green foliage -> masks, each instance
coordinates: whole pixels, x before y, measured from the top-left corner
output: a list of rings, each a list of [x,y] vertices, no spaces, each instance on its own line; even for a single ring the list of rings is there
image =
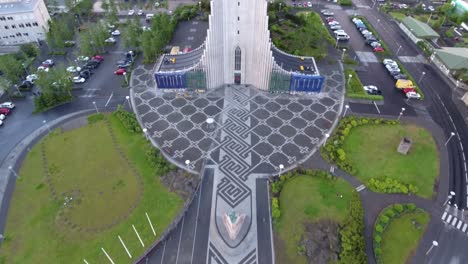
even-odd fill
[[[376,192],[391,193],[399,193],[408,194],[415,193],[419,190],[418,189],[417,187],[411,184],[404,183],[392,178],[388,177],[383,177],[379,178],[373,178],[369,179],[366,185],[369,189]]]
[[[14,83],[18,82],[23,75],[24,73],[24,69],[22,65],[22,61],[12,54],[8,54],[6,55],[0,56],[0,69],[3,73],[5,78],[12,83]]]
[[[162,175],[165,174],[170,171],[176,169],[175,165],[172,164],[165,159],[162,155],[159,150],[152,145],[148,143],[146,146],[146,150],[145,152],[147,160],[152,167],[154,168],[157,173]]]
[[[140,126],[135,116],[135,114],[124,110],[121,105],[119,105],[117,110],[113,113],[121,122],[125,128],[129,131],[133,133],[139,133],[142,131]]]
[[[421,50],[428,56],[430,56],[432,52],[431,47],[430,49],[430,44],[428,44],[426,40],[422,40],[417,42],[417,46],[420,47]]]
[[[105,40],[110,36],[106,27],[103,23],[93,23],[95,24],[90,24],[86,31],[80,31],[79,46],[81,55],[89,56],[93,56],[96,54],[103,52],[106,45]]]
[[[370,124],[389,124],[391,125],[398,124],[398,121],[392,120],[380,119],[364,118],[349,116],[342,119],[337,128],[332,135],[327,141],[327,142],[321,149],[321,153],[324,158],[329,161],[332,161],[338,165],[342,170],[346,171],[351,174],[356,173],[355,169],[349,162],[346,156],[346,153],[343,148],[343,143],[348,135],[353,126],[354,127]]]
[[[349,205],[349,212],[344,222],[341,226],[341,230],[340,232],[342,249],[340,253],[340,259],[339,263],[345,264],[352,263],[367,263],[367,258],[365,252],[365,244],[363,234],[364,229],[363,216],[363,210],[358,193],[355,192],[351,201]]]
[[[374,254],[378,263],[383,263],[381,258],[382,252],[381,245],[382,235],[385,231],[385,230],[390,224],[393,219],[400,217],[404,214],[413,212],[417,210],[421,210],[422,209],[417,209],[416,205],[411,203],[412,204],[396,204],[389,206],[380,212],[376,220],[374,228]]]
[[[87,118],[89,124],[91,124],[95,123],[104,119],[104,115],[101,113],[97,113],[95,114],[89,115]]]
[[[108,6],[109,6],[107,12],[107,17],[106,15],[107,21],[108,23],[113,24],[117,22],[118,22],[118,11],[114,0],[109,0],[108,3],[109,3]]]
[[[363,89],[363,85],[357,74],[354,70],[347,68],[349,69],[345,69],[346,89],[346,95],[348,98],[363,99],[372,100],[376,101],[383,100],[383,96],[379,95],[370,95]],[[349,78],[350,74],[352,76],[350,80]]]
[[[127,22],[127,25],[123,33],[124,46],[131,49],[135,49],[140,47],[141,43],[141,38],[140,38],[143,31],[141,25],[139,18],[137,16],[133,16],[135,17],[131,21],[130,18]]]
[[[277,197],[272,197],[271,201],[272,203],[272,217],[274,222],[276,223],[279,219],[281,216],[281,212],[279,208],[279,202]]]
[[[41,88],[41,95],[34,98],[35,108],[35,112],[39,112],[43,111],[60,104],[66,102],[70,101],[72,98],[71,89],[72,91],[73,85],[70,74],[66,71],[65,67],[61,66],[57,66],[50,69],[49,73],[41,72],[38,75],[38,80],[34,83]]]
[[[163,52],[164,48],[170,41],[172,37],[175,27],[179,20],[174,18],[185,18],[185,14],[180,10],[186,10],[181,8],[177,8],[174,12],[174,16],[172,19],[169,15],[160,13],[155,15],[152,20],[151,29],[147,31],[144,31],[141,35],[141,46],[143,53],[143,63],[153,63],[157,56]]]
[[[352,1],[350,0],[340,0],[338,1],[339,5],[346,6],[350,6],[352,5]]]
[[[65,41],[73,39],[74,35],[75,21],[72,13],[68,13],[59,17],[53,18],[48,21],[49,25],[49,30],[46,34],[46,38],[49,46],[54,49],[61,49],[65,48]]]
[[[32,58],[37,56],[38,54],[38,49],[35,44],[31,43],[27,43],[29,44],[24,44],[20,46],[21,53],[22,51],[27,57]]]

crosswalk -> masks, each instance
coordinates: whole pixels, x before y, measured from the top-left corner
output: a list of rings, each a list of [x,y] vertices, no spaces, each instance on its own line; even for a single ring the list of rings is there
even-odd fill
[[[441,217],[442,220],[446,225],[451,226],[459,230],[468,235],[468,231],[467,233],[468,227],[468,223],[465,222],[464,219],[459,219],[458,213],[457,215],[455,215],[447,211],[444,211],[443,215]]]
[[[361,186],[356,187],[356,191],[359,192],[365,189],[367,187],[363,184],[359,185]]]
[[[79,97],[86,98],[94,97],[96,96],[95,93],[99,90],[101,89],[88,89],[84,90],[85,92],[85,94],[84,95],[80,95]]]

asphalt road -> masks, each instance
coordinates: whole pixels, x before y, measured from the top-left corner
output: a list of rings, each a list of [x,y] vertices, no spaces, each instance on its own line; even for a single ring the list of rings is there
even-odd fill
[[[257,249],[258,263],[266,263],[264,264],[274,263],[273,256],[274,249],[273,245],[272,236],[272,224],[270,215],[270,201],[268,179],[256,179],[256,197],[257,219],[257,237],[258,245]]]

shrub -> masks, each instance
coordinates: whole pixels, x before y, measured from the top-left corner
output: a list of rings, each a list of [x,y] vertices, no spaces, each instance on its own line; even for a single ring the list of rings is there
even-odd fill
[[[367,258],[365,252],[365,244],[363,234],[364,227],[363,218],[363,210],[358,193],[354,192],[352,198],[348,207],[349,209],[349,213],[342,224],[340,232],[342,249],[340,253],[340,263],[346,264],[349,263],[367,263]]]
[[[346,6],[350,6],[352,5],[352,1],[350,0],[340,0],[338,1],[339,5]]]
[[[89,115],[87,118],[89,124],[95,123],[99,121],[104,119],[104,115],[101,113],[97,113],[95,114]]]
[[[381,241],[381,236],[379,235],[375,235],[374,237],[374,241],[378,243],[382,242]]]
[[[133,133],[138,133],[142,131],[134,114],[124,110],[123,109],[121,105],[119,105],[117,110],[112,114],[114,115],[118,118],[127,130]]]
[[[419,190],[418,189],[417,187],[411,184],[407,184],[388,177],[384,177],[380,178],[372,178],[367,181],[367,187],[371,190],[376,192],[391,193],[402,193],[404,194],[415,193]]]
[[[274,222],[276,223],[279,219],[281,215],[278,198],[274,197],[272,197],[272,217]]]

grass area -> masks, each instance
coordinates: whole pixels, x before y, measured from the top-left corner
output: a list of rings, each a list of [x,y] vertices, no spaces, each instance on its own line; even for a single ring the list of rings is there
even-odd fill
[[[345,69],[346,92],[346,94],[347,98],[364,99],[376,101],[383,100],[383,96],[381,95],[370,95],[363,89],[363,85],[357,74],[354,70],[347,68],[349,69]],[[350,74],[352,77],[350,81],[349,79]]]
[[[5,232],[6,238],[2,246],[1,259],[0,263],[78,263],[85,259],[90,263],[107,263],[108,261],[102,252],[101,246],[107,251],[116,263],[132,262],[156,240],[146,219],[145,212],[149,214],[158,236],[165,230],[183,205],[182,199],[174,193],[169,192],[159,181],[158,173],[146,160],[145,151],[146,141],[140,133],[134,134],[125,129],[117,118],[111,115],[109,119],[119,146],[141,176],[135,175],[130,166],[119,154],[112,141],[104,121],[97,121],[81,128],[64,132],[57,130],[50,136],[40,141],[27,156],[19,173],[20,178],[16,185],[10,208]],[[41,145],[44,141],[50,179],[49,181],[44,174]],[[129,260],[118,239],[118,234],[124,240],[133,257]],[[133,223],[145,244],[145,248],[142,248],[132,228]],[[64,207],[65,195],[74,197],[68,206]],[[65,219],[82,227],[81,231],[70,224]],[[51,194],[51,187],[56,191],[57,200]],[[115,226],[113,220],[121,220]]]
[[[282,22],[276,21],[270,24],[271,37],[276,47],[284,51],[295,55],[312,56],[318,59],[326,58],[328,45],[334,45],[334,40],[323,23],[319,15],[314,12],[302,12],[297,15],[287,14]]]
[[[401,22],[406,16],[406,14],[400,12],[390,11],[389,14],[398,21]]]
[[[298,255],[297,250],[298,245],[304,232],[304,224],[306,221],[313,222],[325,218],[341,223],[346,216],[349,202],[352,197],[353,187],[341,178],[333,181],[318,177],[301,175],[294,177],[286,182],[280,194],[280,204],[281,216],[275,226],[275,231],[278,235],[284,248],[277,249],[277,263],[307,263],[306,257],[302,255]]]
[[[381,245],[382,251],[382,263],[389,264],[396,264],[407,263],[408,258],[413,254],[429,222],[430,218],[429,214],[419,209],[418,211],[404,214],[401,216],[393,219],[383,233]],[[413,224],[413,220],[417,222],[419,226],[417,227]]]
[[[384,176],[417,186],[419,190],[417,194],[423,197],[430,198],[434,193],[433,189],[434,183],[439,173],[439,160],[437,148],[431,134],[423,128],[412,125],[370,125],[355,127],[350,131],[348,137],[345,141],[343,147],[346,153],[346,157],[357,171],[355,176],[361,180],[366,181],[374,177]],[[408,155],[403,155],[397,152],[397,148],[402,137],[409,137],[414,142]]]

